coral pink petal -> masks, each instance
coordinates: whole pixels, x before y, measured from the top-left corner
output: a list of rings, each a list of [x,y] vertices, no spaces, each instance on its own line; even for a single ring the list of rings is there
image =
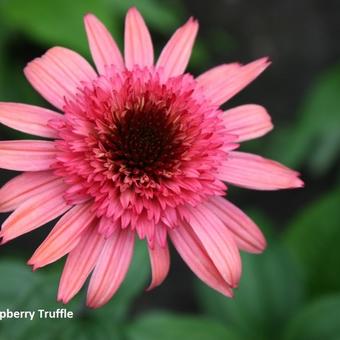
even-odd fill
[[[242,250],[252,253],[260,253],[266,248],[266,241],[264,236],[261,231],[253,221],[244,213],[232,203],[221,197],[216,196],[211,198],[208,202],[203,204],[219,218],[232,233],[235,239],[237,246]]]
[[[85,59],[75,52],[65,48],[59,47],[50,48],[42,57],[35,59],[26,66],[24,70],[26,77],[33,87],[48,101],[56,107],[63,111],[65,99],[74,99],[76,94],[77,88],[82,87],[82,82],[90,82],[96,78],[97,76],[93,68]]]
[[[223,115],[223,119],[227,130],[230,134],[238,136],[236,142],[240,142],[252,139],[257,138],[264,135],[272,129],[273,125],[270,117],[266,110],[262,106],[251,104],[247,105],[244,105],[225,111]]]
[[[116,67],[120,70],[124,68],[124,63],[123,58],[119,49],[111,34],[103,24],[97,17],[92,14],[88,14],[84,17],[84,21],[88,40],[91,53],[97,69],[100,74],[104,74],[106,66],[114,65]]]
[[[279,163],[272,160],[266,159],[260,156],[242,152],[237,152],[233,151],[229,155],[227,159],[221,167],[219,177],[222,180],[238,186],[260,190],[274,190],[292,188],[298,188],[303,186],[303,181],[298,178],[299,173],[290,169]]]
[[[43,137],[52,138],[57,138],[58,136],[57,132],[47,124],[52,119],[61,119],[64,117],[62,115],[56,112],[43,108],[31,105],[16,103],[4,102],[0,102],[0,122],[5,125],[17,130],[30,134]]]
[[[232,233],[225,227],[220,219],[211,212],[208,208],[201,204],[191,209],[188,223],[189,223],[219,272],[224,279],[232,288],[237,287],[241,274],[241,267],[242,269],[240,254]]]
[[[5,184],[0,190],[0,212],[6,212],[11,211],[19,207],[20,203],[21,204],[30,198],[47,190],[55,185],[55,181],[58,181],[58,177],[55,176],[52,171],[46,171],[42,172],[27,172],[17,176],[12,179]]]
[[[198,77],[197,81],[203,88],[207,98],[210,98],[213,103],[217,105],[221,105],[238,93],[250,83],[268,67],[270,63],[267,58],[262,58],[245,65],[231,64],[222,65],[209,70]]]
[[[152,271],[152,281],[147,289],[148,291],[160,285],[164,281],[168,274],[170,266],[170,257],[167,243],[164,247],[159,245],[158,242],[154,242],[154,247],[148,247]]]
[[[35,229],[39,227],[61,215],[70,208],[62,197],[67,189],[67,186],[60,180],[55,183],[55,185],[42,193],[31,198],[26,201],[15,210],[5,221],[2,226],[2,229],[0,233],[0,237],[2,237],[2,243],[4,243],[19,236]]]
[[[67,258],[59,285],[58,296],[58,300],[64,303],[68,303],[79,291],[84,284],[89,275],[93,269],[103,248],[105,240],[103,236],[99,234],[96,228],[89,228],[83,232],[81,240],[73,250],[69,254]]]
[[[190,18],[187,23],[178,29],[176,31],[163,49],[160,55],[156,65],[159,68],[163,68],[164,74],[165,79],[175,76],[181,75],[185,70],[188,64],[198,29],[198,22]]]
[[[82,233],[88,228],[96,216],[90,211],[91,205],[90,203],[85,203],[74,207],[70,210],[59,220],[43,243],[39,247],[28,262],[29,265],[32,265],[34,270],[47,265],[59,259],[70,252],[78,243],[82,237]]]
[[[117,226],[117,225],[113,220],[112,218],[102,217],[101,217],[99,222],[98,225],[98,233],[99,233],[106,237],[104,238],[109,238],[114,230]]]
[[[209,89],[213,87],[217,87],[217,85],[223,85],[223,81],[225,81],[225,78],[228,77],[232,76],[241,69],[242,65],[238,63],[234,62],[235,63],[231,63],[219,65],[214,67],[203,73],[199,76],[196,79],[196,80],[200,86],[204,86],[205,88]]]
[[[126,275],[133,255],[134,239],[134,233],[129,230],[124,230],[116,229],[110,238],[106,240],[90,281],[87,298],[87,305],[92,308],[97,308],[107,303],[115,293],[120,286]]]
[[[128,69],[132,69],[135,64],[141,67],[148,66],[152,66],[154,58],[153,46],[150,34],[142,16],[134,6],[128,12],[126,16],[125,25],[125,43],[124,50],[125,64]]]
[[[178,253],[194,273],[206,284],[226,296],[231,297],[233,296],[233,292],[231,288],[224,280],[218,271],[197,237],[189,225],[184,221],[180,226],[169,231],[169,235]]]
[[[39,171],[48,170],[53,162],[55,162],[56,156],[56,151],[54,143],[49,141],[29,140],[15,140],[13,141],[0,141],[0,168],[19,171]]]

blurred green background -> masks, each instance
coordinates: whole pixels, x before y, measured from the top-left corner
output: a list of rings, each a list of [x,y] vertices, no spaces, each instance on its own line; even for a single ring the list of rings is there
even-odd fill
[[[84,290],[67,308],[76,312],[73,320],[24,320],[0,321],[0,339],[118,339],[135,340],[206,339],[237,340],[248,339],[317,340],[340,339],[340,161],[340,45],[339,41],[340,1],[299,0],[273,1],[217,0],[212,2],[188,0],[141,0],[137,1],[111,0],[0,0],[0,100],[46,105],[25,81],[22,70],[26,63],[54,45],[69,47],[89,57],[81,16],[91,11],[105,22],[122,47],[124,15],[128,7],[136,4],[148,22],[158,54],[172,32],[192,14],[200,20],[200,31],[189,68],[196,75],[214,65],[235,61],[247,62],[267,54],[274,63],[263,76],[225,106],[230,107],[245,103],[258,103],[264,105],[272,115],[276,129],[265,138],[244,144],[243,149],[276,159],[302,172],[306,185],[305,189],[276,192],[259,192],[230,188],[229,199],[244,209],[260,226],[267,236],[269,247],[262,256],[243,254],[244,268],[241,283],[233,300],[227,299],[201,284],[173,250],[171,272],[165,283],[150,293],[144,293],[150,274],[145,244],[138,242],[133,265],[121,289],[108,305],[96,311],[84,307]],[[33,273],[24,263],[51,229],[49,225],[0,248],[0,310],[8,308],[15,310],[55,309],[63,307],[55,302],[58,281],[63,261]],[[0,126],[1,139],[28,138],[23,134]],[[13,172],[1,171],[1,185],[14,176]]]

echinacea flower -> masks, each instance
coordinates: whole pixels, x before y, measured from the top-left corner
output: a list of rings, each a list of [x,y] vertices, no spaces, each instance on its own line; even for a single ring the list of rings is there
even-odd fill
[[[270,64],[266,57],[244,65],[236,63],[222,65],[209,70],[196,78],[185,72],[198,29],[198,22],[191,19],[174,33],[155,63],[151,37],[142,17],[134,7],[126,15],[124,58],[111,35],[100,21],[92,14],[86,15],[84,20],[89,45],[97,71],[76,52],[60,47],[54,47],[27,65],[24,72],[31,85],[59,111],[19,103],[0,103],[0,122],[14,129],[53,140],[20,140],[0,142],[0,168],[24,172],[3,186],[0,192],[0,212],[14,211],[3,224],[0,236],[4,243],[37,228],[58,217],[62,216],[28,263],[37,269],[68,255],[59,285],[58,300],[67,303],[81,288],[91,274],[87,296],[87,305],[94,308],[107,303],[120,286],[128,270],[133,253],[135,235],[146,240],[152,269],[151,289],[162,283],[169,270],[168,238],[195,274],[209,286],[230,297],[241,276],[240,250],[255,253],[263,252],[266,243],[261,231],[241,210],[224,198],[228,183],[243,187],[262,190],[272,190],[301,187],[303,183],[297,173],[278,163],[252,154],[236,151],[240,142],[262,136],[272,129],[271,119],[264,108],[253,104],[240,106],[223,112],[219,107],[250,83]]]

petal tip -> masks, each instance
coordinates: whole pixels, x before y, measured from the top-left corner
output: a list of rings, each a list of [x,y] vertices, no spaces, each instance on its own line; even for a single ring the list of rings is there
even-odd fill
[[[100,307],[106,303],[100,303],[94,299],[87,299],[86,304],[87,307],[91,309],[96,309]]]
[[[192,30],[193,31],[195,31],[195,35],[196,35],[199,27],[199,23],[197,19],[193,17],[190,17],[184,26],[185,26]]]
[[[12,239],[8,237],[7,236],[4,229],[0,231],[0,244],[1,246],[7,243]]]
[[[27,263],[31,268],[32,272],[36,272],[40,267],[33,263],[31,263],[27,262]]]
[[[90,12],[86,12],[88,13],[85,13],[83,18],[85,19],[83,20],[87,20],[96,19],[96,16]]]
[[[58,293],[57,300],[59,302],[63,304],[64,305],[66,305],[70,300],[71,299],[67,297],[60,293]]]
[[[139,17],[143,19],[143,17],[139,10],[138,10],[136,6],[134,6],[129,8],[126,14],[126,18],[133,16],[135,17]]]
[[[91,24],[93,22],[97,20],[96,16],[89,12],[85,14],[84,13],[83,20],[84,24],[86,29],[87,29],[87,26]]]
[[[231,282],[227,282],[228,285],[233,289],[238,288],[239,284],[239,282],[240,278],[233,278]]]
[[[93,24],[94,26],[97,23],[101,23],[101,22],[98,18],[97,16],[90,12],[88,12],[84,14],[83,19],[85,26],[86,28],[89,25]]]
[[[274,129],[274,125],[272,120],[270,116],[268,122],[268,132]]]
[[[127,14],[132,13],[136,13],[140,14],[140,13],[137,8],[136,6],[133,6],[129,8],[127,12]]]
[[[32,272],[34,272],[40,268],[39,264],[38,266],[34,258],[34,256],[32,256],[26,263],[27,265],[31,267]]]
[[[260,254],[264,252],[267,247],[267,242],[265,238],[264,237],[262,238],[257,240],[257,242],[254,246],[254,248],[252,252],[250,253],[256,254]]]
[[[264,56],[266,57],[263,57],[257,60],[267,66],[269,66],[272,62],[269,56]]]
[[[158,286],[151,284],[146,288],[145,289],[146,292],[149,292]]]
[[[305,182],[301,179],[298,177],[296,177],[293,181],[292,186],[295,188],[304,188],[305,186]]]
[[[34,58],[34,59],[28,62],[27,63],[24,68],[23,71],[23,72],[27,79],[29,79],[31,76],[31,71],[32,67],[34,67],[36,60],[41,59],[39,58]]]
[[[244,65],[245,68],[248,65],[252,65],[254,68],[255,69],[253,70],[258,69],[259,74],[263,72],[266,68],[270,66],[272,62],[268,56],[264,56],[266,57],[262,57],[248,64]]]

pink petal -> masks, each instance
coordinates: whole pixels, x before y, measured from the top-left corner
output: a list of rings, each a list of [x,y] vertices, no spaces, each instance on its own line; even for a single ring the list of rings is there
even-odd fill
[[[201,204],[190,210],[192,211],[188,222],[201,242],[207,253],[225,281],[233,288],[237,286],[241,275],[241,260],[238,248],[232,235],[228,229],[223,224],[219,218],[214,215],[211,211]]]
[[[187,23],[175,31],[175,32],[171,38],[163,49],[157,62],[156,66],[160,68],[161,66],[164,70],[164,75],[165,79],[173,76],[177,76],[183,74],[188,64],[198,29],[198,22],[190,18]]]
[[[97,76],[91,65],[82,57],[75,52],[65,48],[59,47],[50,48],[41,58],[36,58],[25,67],[24,72],[28,80],[35,89],[48,101],[56,107],[62,110],[65,103],[65,98],[70,99],[74,99],[77,91],[77,88],[82,87],[82,82],[89,82],[96,78]]]
[[[221,105],[238,93],[250,83],[268,67],[270,63],[267,58],[262,58],[245,65],[231,64],[222,65],[209,70],[198,77],[197,82],[203,87],[206,97],[210,99],[215,105]]]
[[[52,171],[46,171],[44,172],[27,172],[15,177],[6,183],[0,190],[0,212],[6,212],[11,211],[17,208],[24,202],[30,198],[47,190],[51,187],[55,186],[55,182],[60,179],[54,175]]]
[[[227,63],[229,64],[224,64],[213,67],[196,78],[196,80],[200,85],[205,87],[206,88],[210,88],[215,86],[219,82],[221,83],[226,79],[224,78],[232,76],[241,69],[242,65],[238,63]]]
[[[15,210],[5,221],[2,226],[2,229],[0,233],[0,237],[2,237],[2,244],[8,241],[35,229],[39,227],[61,215],[71,207],[66,203],[62,196],[67,189],[67,186],[61,181],[56,182],[54,187],[52,187],[38,195],[31,198],[26,201]]]
[[[64,117],[62,115],[56,112],[43,108],[35,106],[25,104],[4,102],[0,102],[0,122],[5,125],[17,130],[34,135],[51,138],[57,138],[58,136],[56,130],[48,126],[48,122],[52,119],[60,118]]]
[[[132,69],[135,64],[141,67],[147,66],[149,67],[153,65],[154,54],[153,50],[153,46],[150,34],[142,16],[135,7],[129,9],[126,16],[125,25],[125,48],[124,52],[125,60],[125,64],[128,69]]]
[[[262,136],[268,132],[273,128],[273,125],[270,117],[266,110],[261,106],[252,104],[244,105],[225,111],[223,117],[224,122],[227,129],[230,134],[238,136],[236,142],[240,142],[256,138]]]
[[[204,205],[214,214],[219,218],[232,233],[235,239],[237,246],[242,250],[252,253],[260,253],[266,248],[266,241],[261,231],[251,219],[232,203],[221,197],[216,196],[212,198],[206,203]]]
[[[92,308],[97,308],[107,303],[115,293],[120,286],[126,275],[133,255],[134,239],[134,232],[127,230],[116,229],[110,238],[106,240],[90,281],[87,298],[87,305]]]
[[[112,234],[115,229],[120,227],[118,223],[113,220],[112,218],[102,217],[101,218],[98,225],[98,233],[99,233],[107,238],[109,238]]]
[[[166,278],[169,271],[170,263],[170,259],[168,246],[167,243],[164,247],[159,245],[158,242],[154,242],[154,248],[148,247],[150,259],[152,270],[152,280],[147,290],[150,290],[160,285]]]
[[[276,190],[281,189],[303,187],[303,181],[298,178],[299,173],[288,168],[277,162],[264,158],[260,156],[242,152],[230,152],[227,159],[221,167],[219,177],[222,180],[233,184],[239,186],[253,189],[264,190]]]
[[[81,241],[78,244],[69,254],[64,268],[60,282],[58,293],[58,300],[64,303],[68,303],[79,291],[84,284],[89,275],[93,269],[102,250],[105,241],[104,237],[97,232],[96,228],[89,228],[83,232]]]
[[[29,265],[32,265],[34,270],[56,261],[76,247],[82,237],[83,232],[88,228],[96,216],[90,211],[91,205],[90,203],[85,203],[74,207],[65,214],[58,222],[45,240],[35,252],[28,262]]]
[[[54,143],[49,141],[31,140],[15,140],[13,141],[0,141],[0,168],[19,171],[37,171],[48,170],[53,162],[55,162],[56,156],[56,151]]]
[[[194,273],[204,282],[209,286],[226,296],[231,297],[233,296],[233,292],[231,288],[224,280],[218,271],[197,237],[189,225],[185,221],[181,225],[169,231],[169,235],[176,249],[182,258]]]
[[[119,69],[124,69],[124,63],[123,58],[117,45],[110,33],[101,21],[97,17],[92,14],[87,14],[84,18],[85,27],[89,44],[90,50],[97,69],[100,74],[105,74],[105,66],[113,65]]]

